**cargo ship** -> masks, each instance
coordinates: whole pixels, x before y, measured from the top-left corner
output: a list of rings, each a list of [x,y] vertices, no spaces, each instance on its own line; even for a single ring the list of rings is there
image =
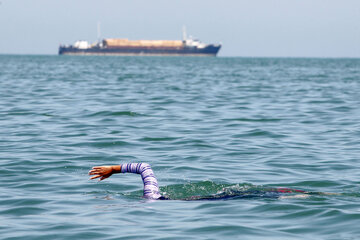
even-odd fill
[[[216,56],[221,47],[221,44],[207,44],[203,43],[198,40],[186,36],[186,31],[183,29],[183,40],[133,40],[109,38],[100,40],[92,44],[87,41],[77,41],[72,45],[60,45],[59,50],[59,55],[109,55],[132,56]]]

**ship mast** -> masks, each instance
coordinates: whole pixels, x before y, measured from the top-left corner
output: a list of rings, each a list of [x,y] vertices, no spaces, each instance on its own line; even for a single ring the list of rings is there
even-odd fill
[[[182,31],[183,29],[183,41],[186,41],[187,39],[186,28],[184,24]]]
[[[100,23],[101,22],[97,22],[97,38],[99,43],[101,42],[101,38],[100,40],[101,36]]]

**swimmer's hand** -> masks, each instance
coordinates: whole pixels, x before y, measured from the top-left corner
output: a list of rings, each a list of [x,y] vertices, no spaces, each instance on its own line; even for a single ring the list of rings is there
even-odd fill
[[[103,180],[109,177],[114,173],[113,166],[96,166],[91,169],[88,174],[91,175],[95,175],[91,177],[89,178],[92,179],[100,178],[99,181]]]

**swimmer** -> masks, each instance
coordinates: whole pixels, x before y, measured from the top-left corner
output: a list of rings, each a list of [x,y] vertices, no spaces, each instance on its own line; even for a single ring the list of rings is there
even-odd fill
[[[101,178],[98,180],[101,181],[109,177],[115,173],[127,173],[125,172],[140,174],[144,185],[143,197],[150,199],[163,199],[160,193],[157,180],[149,164],[145,163],[125,163],[125,164],[109,166],[98,166],[94,167],[90,170],[89,175],[95,175],[89,179]]]
[[[95,166],[89,171],[89,175],[95,175],[89,178],[94,179],[99,178],[99,181],[109,178],[112,174],[117,173],[135,173],[141,175],[144,186],[143,194],[144,198],[150,199],[161,200],[171,200],[166,197],[161,195],[159,189],[157,180],[152,169],[149,164],[145,163],[125,163],[125,164],[109,166]],[[194,196],[190,198],[181,200],[217,200],[233,198],[252,198],[256,197],[275,198],[294,198],[298,195],[301,198],[308,197],[311,192],[287,188],[267,188],[263,190],[251,190],[251,189],[239,192],[232,194],[227,194],[223,193],[209,196]],[[296,195],[288,196],[284,196],[284,194],[293,193],[298,194]]]

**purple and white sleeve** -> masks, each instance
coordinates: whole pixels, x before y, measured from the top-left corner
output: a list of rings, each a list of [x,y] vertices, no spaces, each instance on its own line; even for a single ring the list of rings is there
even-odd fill
[[[121,173],[127,173],[125,172],[140,174],[142,178],[144,186],[144,197],[146,198],[153,199],[157,199],[161,197],[159,190],[158,183],[153,171],[148,163],[127,163],[121,165]]]

